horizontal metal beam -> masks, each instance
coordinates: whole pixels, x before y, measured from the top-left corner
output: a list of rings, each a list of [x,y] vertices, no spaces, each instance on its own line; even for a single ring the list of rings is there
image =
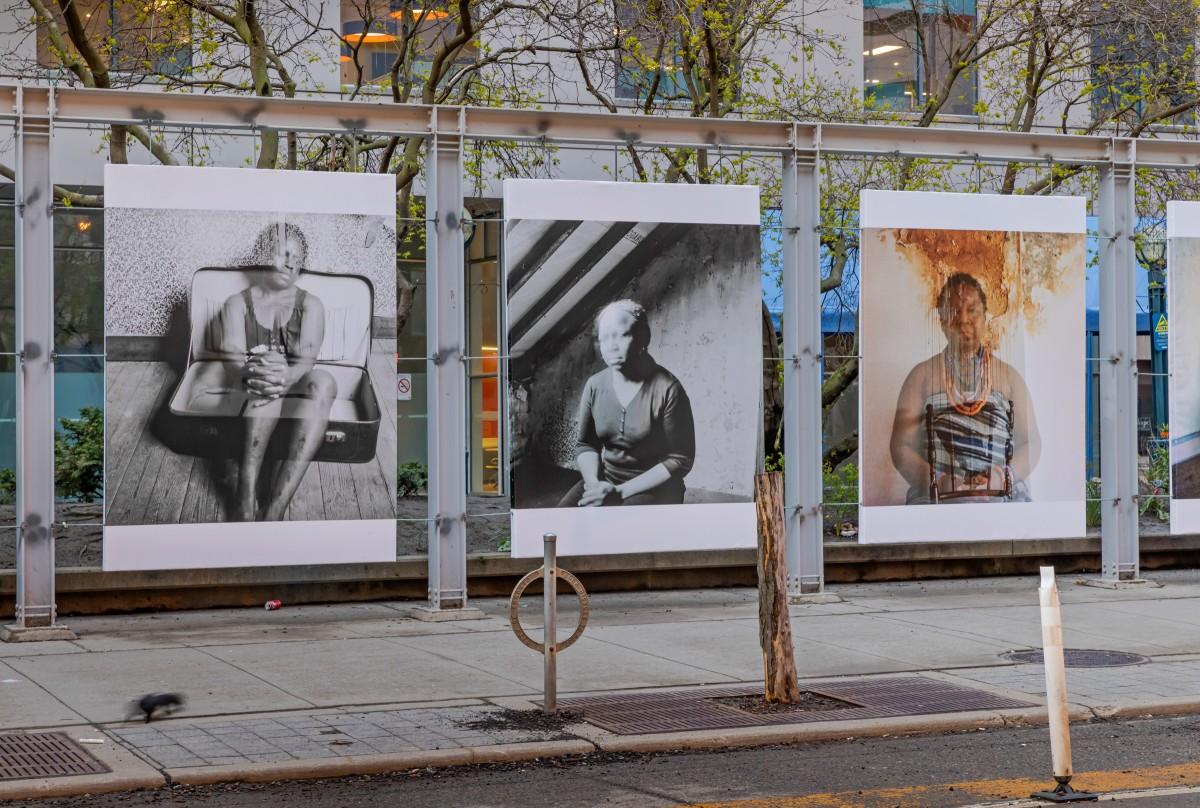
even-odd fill
[[[583,143],[599,145],[675,146],[781,151],[791,148],[791,124],[786,122],[736,119],[716,119],[675,116],[656,116],[572,111],[489,108],[467,108],[463,136],[484,139],[543,140],[555,143]]]
[[[1112,156],[1114,138],[1105,136],[1067,135],[1051,133],[1030,133],[960,128],[949,126],[927,127],[885,126],[862,124],[823,123],[797,125],[797,142],[799,147],[816,148],[826,154],[877,154],[892,151],[904,156],[975,160],[986,162],[1007,161],[1099,164],[1108,162]]]
[[[569,144],[701,147],[783,153],[794,148],[832,155],[874,155],[890,153],[931,159],[1105,164],[1114,160],[1146,167],[1188,169],[1200,167],[1200,141],[1169,139],[1132,139],[1109,136],[1011,132],[973,128],[717,119],[601,112],[464,107],[397,104],[376,98],[361,100],[263,98],[245,95],[181,93],[139,89],[119,90],[24,85],[20,103],[16,84],[0,84],[0,120],[15,120],[23,114],[50,115],[56,123],[106,124],[135,123],[232,131],[261,129],[429,137],[435,132],[459,138]]]
[[[54,118],[57,123],[111,124],[141,124],[158,126],[236,130],[268,129],[314,132],[427,136],[430,131],[430,106],[371,102],[316,99],[264,98],[246,95],[201,94],[59,87],[52,91]],[[31,97],[46,97],[49,89],[26,87],[25,92],[27,107]]]

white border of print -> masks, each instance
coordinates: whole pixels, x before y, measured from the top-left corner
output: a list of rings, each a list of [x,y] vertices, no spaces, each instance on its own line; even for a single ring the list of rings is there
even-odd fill
[[[865,544],[911,542],[951,542],[981,540],[1029,539],[1084,536],[1086,531],[1083,444],[1084,423],[1079,424],[1079,500],[1026,503],[964,503],[953,505],[860,506],[859,542]],[[1081,197],[1018,197],[997,195],[863,190],[860,197],[861,228],[890,228],[986,230],[1025,232],[1086,233],[1086,200]],[[1082,332],[1079,341],[1079,368],[1084,368],[1084,346]],[[863,480],[860,474],[859,501],[863,502]],[[862,424],[862,395],[859,399],[859,423]],[[864,329],[859,338],[868,346]],[[1079,405],[1084,404],[1081,386]]]
[[[757,547],[756,509],[754,502],[524,509],[512,509],[511,557],[542,557],[544,533],[556,533],[558,555],[597,555]],[[760,226],[759,186],[660,184],[593,181],[511,179],[503,182],[504,219],[660,222],[694,224],[732,224]],[[504,333],[506,354],[508,335]]]
[[[103,571],[129,571],[390,562],[396,558],[396,523],[389,519],[277,522],[241,522],[108,526],[104,528],[102,565]]]
[[[277,170],[240,169],[236,168],[105,164],[105,207],[152,208],[163,210],[210,210],[279,213],[346,214],[394,216],[395,212],[395,183],[388,175]]]
[[[640,222],[704,224],[760,225],[759,187],[742,185],[699,185],[683,183],[628,183],[601,181],[507,179],[502,182],[505,220],[575,220],[599,222]]]
[[[860,228],[901,228],[955,230],[984,230],[1018,232],[1086,233],[1086,199],[1082,197],[1015,196],[1011,195],[865,190],[860,193]]]
[[[1175,313],[1190,310],[1182,307],[1184,302],[1175,300],[1179,286],[1171,282],[1171,274],[1178,271],[1175,258],[1176,238],[1200,238],[1200,202],[1167,201],[1167,272],[1168,315],[1174,320]],[[1196,435],[1181,435],[1170,439],[1169,485],[1170,499],[1169,529],[1171,534],[1188,534],[1200,531],[1200,498],[1176,499],[1174,495],[1174,475],[1175,455],[1178,450],[1191,447],[1200,437]],[[1168,401],[1179,401],[1176,370],[1177,352],[1168,350],[1169,390]]]
[[[558,555],[586,555],[754,548],[757,544],[755,503],[726,503],[526,509],[514,509],[512,513],[512,557],[543,557],[543,534],[555,533]]]
[[[104,571],[184,569],[391,562],[396,559],[396,525],[394,520],[322,520],[316,521],[190,523],[104,526],[103,533],[102,566]],[[394,182],[386,175],[375,175],[199,167],[118,165],[105,165],[105,199],[107,207],[394,216]],[[105,441],[105,473],[107,482],[108,423],[106,410]]]

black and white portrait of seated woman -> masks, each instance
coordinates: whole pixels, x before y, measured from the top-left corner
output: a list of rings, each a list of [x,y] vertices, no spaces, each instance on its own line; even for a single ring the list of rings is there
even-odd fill
[[[335,175],[218,169],[118,166],[106,173],[105,292],[106,353],[105,566],[112,569],[336,562],[350,558],[384,560],[394,557],[396,498],[394,201],[381,184]],[[354,539],[329,542],[338,522],[355,522]]]
[[[581,478],[560,501],[558,506],[639,505],[683,504],[686,488],[685,479],[694,464],[696,441],[694,419],[688,394],[678,379],[654,360],[649,351],[651,332],[644,306],[625,298],[606,305],[595,318],[597,347],[605,367],[591,376],[585,384],[579,405],[576,460]]]
[[[537,205],[554,198],[558,219],[508,218],[505,239],[508,306],[509,400],[514,543],[552,523],[578,539],[584,525],[624,525],[630,520],[703,525],[703,515],[685,516],[695,506],[712,506],[710,527],[737,543],[739,528],[722,529],[719,515],[748,505],[752,530],[752,484],[757,461],[761,390],[761,293],[755,188],[745,208],[721,203],[718,189],[709,208],[695,202],[693,212],[653,198],[660,186],[522,180],[516,190],[518,211],[522,192],[536,194]],[[586,547],[588,552],[618,552],[626,542],[650,550],[652,540],[621,526],[624,541]],[[684,550],[688,538],[667,532],[653,539]],[[600,216],[641,211],[646,218],[607,221]],[[674,209],[676,220],[691,214],[693,221],[654,221]],[[514,191],[506,184],[506,211]]]

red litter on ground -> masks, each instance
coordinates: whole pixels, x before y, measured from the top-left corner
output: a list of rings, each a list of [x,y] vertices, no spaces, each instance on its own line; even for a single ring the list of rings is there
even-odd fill
[[[282,607],[282,602],[277,599],[272,600],[268,600],[264,605],[265,610],[270,611],[277,610]]]

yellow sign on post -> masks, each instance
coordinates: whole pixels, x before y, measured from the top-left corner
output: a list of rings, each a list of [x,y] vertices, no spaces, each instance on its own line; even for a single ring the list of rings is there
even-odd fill
[[[1153,340],[1153,346],[1155,350],[1163,351],[1167,349],[1169,326],[1167,316],[1160,313],[1154,327]]]

